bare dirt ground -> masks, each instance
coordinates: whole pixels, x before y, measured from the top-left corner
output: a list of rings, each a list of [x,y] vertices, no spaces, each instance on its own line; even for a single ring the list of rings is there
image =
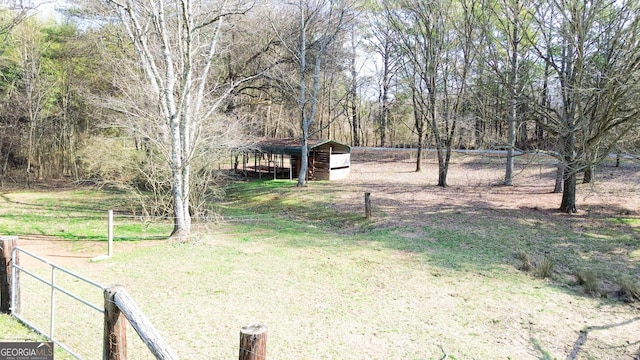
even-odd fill
[[[391,151],[359,150],[353,154],[351,175],[340,183],[340,207],[347,211],[361,211],[363,192],[370,192],[375,210],[394,215],[382,221],[402,223],[406,226],[424,224],[424,218],[433,212],[467,208],[484,209],[517,210],[521,217],[531,212],[537,216],[554,216],[559,221],[573,221],[577,218],[588,221],[590,217],[609,215],[625,215],[638,216],[640,212],[640,163],[633,161],[623,161],[620,167],[614,167],[614,161],[605,162],[599,170],[598,179],[594,184],[578,184],[577,213],[569,217],[557,211],[561,202],[562,194],[553,192],[555,181],[555,167],[552,159],[535,156],[518,160],[514,177],[514,186],[502,186],[504,172],[500,167],[501,159],[479,155],[457,155],[452,161],[447,179],[448,188],[437,187],[438,167],[435,153],[427,153],[422,162],[422,172],[416,172],[416,161],[412,151],[400,149]],[[21,246],[43,256],[63,266],[85,262],[106,252],[105,243],[88,241],[72,242],[43,237],[21,237]],[[118,251],[126,251],[138,245],[130,243],[117,243]]]
[[[473,207],[554,213],[560,206],[562,194],[553,192],[555,181],[555,167],[552,159],[535,155],[519,158],[514,173],[514,186],[502,186],[504,179],[504,159],[476,154],[454,155],[448,174],[446,188],[437,187],[438,167],[435,153],[427,153],[420,173],[416,173],[416,161],[410,152],[402,150],[381,152],[373,150],[367,150],[354,154],[352,173],[346,184],[359,186],[371,192],[380,206],[409,205],[416,202],[422,209],[433,210]],[[632,161],[622,162],[620,167],[615,167],[615,161],[611,160],[604,163],[598,170],[598,181],[592,184],[578,184],[577,199],[578,216],[597,214],[637,215],[640,208],[640,163]]]
[[[19,237],[19,246],[39,257],[43,258],[47,261],[62,267],[71,267],[88,263],[97,257],[107,254],[108,250],[106,241],[70,241],[48,236],[38,236],[28,235]],[[161,242],[147,240],[144,244],[125,242],[114,242],[114,251],[123,252],[127,252],[133,249],[143,246],[152,246]],[[20,258],[21,263],[30,267],[35,266],[45,266],[45,263],[30,256],[23,254]]]

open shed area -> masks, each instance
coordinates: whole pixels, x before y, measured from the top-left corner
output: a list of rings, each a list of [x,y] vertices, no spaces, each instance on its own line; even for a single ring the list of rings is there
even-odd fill
[[[234,169],[248,176],[257,177],[271,177],[275,179],[298,178],[302,162],[302,148],[300,139],[288,138],[286,139],[262,139],[244,149],[241,154],[235,154],[235,160]],[[338,180],[346,178],[350,172],[351,146],[332,140],[308,140],[309,151],[307,180]]]

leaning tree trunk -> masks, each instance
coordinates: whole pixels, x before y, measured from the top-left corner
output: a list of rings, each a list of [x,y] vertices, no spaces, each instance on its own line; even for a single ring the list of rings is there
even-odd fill
[[[555,182],[554,193],[561,193],[563,192],[564,180],[564,165],[562,162],[558,162],[556,166],[557,166]]]
[[[590,164],[586,166],[583,175],[583,183],[587,184],[592,182],[595,174],[595,165],[591,164]]]
[[[565,176],[562,199],[560,210],[563,212],[571,214],[577,212],[576,207],[576,173],[572,171],[569,174],[565,169]]]
[[[447,187],[448,162],[445,154],[440,144],[437,148],[438,166],[438,186],[443,187]]]
[[[574,132],[570,131],[569,134],[562,138],[564,144],[563,148],[564,156],[564,179],[563,194],[560,209],[563,212],[571,214],[576,212],[576,185],[577,181],[576,168],[577,162],[574,155],[575,137]],[[574,129],[571,125],[569,129]]]
[[[411,90],[413,94],[412,98],[413,104],[414,121],[416,130],[418,137],[418,146],[416,164],[416,172],[420,172],[421,170],[423,144],[424,140],[424,122],[421,114],[418,109],[418,105],[416,99],[417,94],[415,88]]]
[[[418,145],[417,151],[416,168],[415,172],[421,172],[422,157],[423,153],[424,141],[424,137],[423,130],[421,127],[418,131],[418,141],[417,145]]]
[[[301,153],[301,162],[300,171],[298,175],[298,179],[297,186],[302,187],[307,185],[308,163],[309,162],[308,157],[308,140],[307,135],[304,135],[302,140]]]

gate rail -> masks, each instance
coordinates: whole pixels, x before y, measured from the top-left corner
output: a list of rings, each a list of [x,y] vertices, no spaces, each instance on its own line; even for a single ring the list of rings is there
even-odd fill
[[[82,359],[82,357],[73,351],[70,347],[55,338],[55,318],[56,292],[60,292],[88,306],[101,314],[105,313],[104,306],[93,304],[70,291],[56,284],[56,271],[60,271],[64,273],[97,288],[104,293],[105,287],[93,281],[50,262],[43,258],[19,247],[15,247],[12,251],[11,256],[12,261],[11,282],[11,307],[13,316],[38,332],[65,350],[77,359]],[[29,321],[20,314],[18,280],[20,273],[26,274],[39,281],[45,284],[51,288],[50,305],[50,325],[48,333]],[[20,265],[16,260],[20,253],[27,255],[47,265],[51,268],[51,278],[48,280],[41,276],[32,272]]]
[[[58,291],[102,314],[104,319],[103,338],[103,351],[102,358],[106,360],[127,360],[127,341],[126,322],[130,324],[153,355],[159,360],[177,360],[178,356],[169,346],[122,286],[115,286],[105,287],[95,282],[52,263],[43,258],[17,246],[17,236],[0,236],[0,313],[10,313],[17,319],[37,332],[43,335],[77,359],[83,359],[67,346],[55,338],[55,296]],[[47,285],[51,288],[50,330],[48,334],[37,326],[20,315],[21,311],[20,296],[20,273],[23,273]],[[242,328],[240,335],[240,345],[239,360],[266,360],[266,342],[267,328],[261,324]],[[56,274],[58,270],[102,291],[104,299],[104,306],[95,305],[66,289],[56,284]],[[21,252],[51,267],[51,280],[46,279],[20,265],[19,256]]]

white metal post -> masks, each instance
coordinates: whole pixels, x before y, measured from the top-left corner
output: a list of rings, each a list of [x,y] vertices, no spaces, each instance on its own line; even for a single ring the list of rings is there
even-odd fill
[[[49,337],[50,339],[54,339],[55,320],[55,300],[56,276],[55,267],[51,267],[52,270],[51,275],[51,298],[50,307],[51,305],[50,312],[50,328]]]
[[[112,258],[113,252],[113,210],[109,210],[108,213],[108,256]]]

